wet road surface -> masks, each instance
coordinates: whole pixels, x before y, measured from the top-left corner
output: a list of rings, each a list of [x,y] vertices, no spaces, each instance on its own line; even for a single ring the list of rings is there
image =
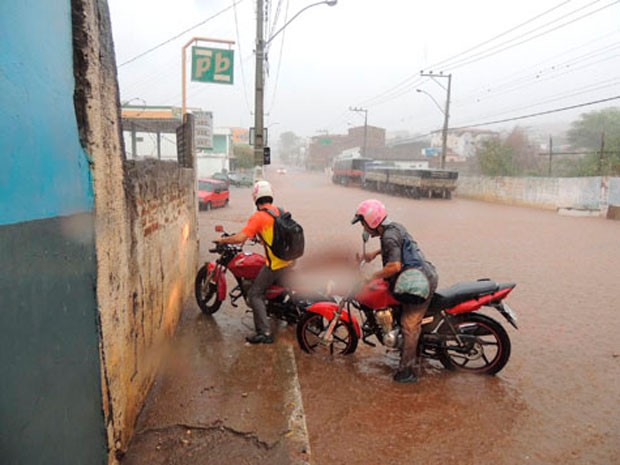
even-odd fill
[[[503,323],[512,341],[512,358],[498,376],[490,377],[448,372],[436,363],[424,362],[419,384],[400,385],[391,381],[397,362],[397,355],[360,343],[356,353],[341,359],[303,353],[296,345],[294,327],[279,328],[277,337],[294,351],[314,464],[434,464],[455,462],[461,464],[580,464],[604,465],[620,463],[620,343],[617,334],[620,329],[620,223],[598,218],[573,218],[549,211],[463,200],[412,200],[333,185],[324,175],[300,173],[277,174],[267,175],[275,186],[276,204],[290,210],[306,232],[306,254],[297,264],[296,284],[316,289],[332,278],[342,285],[352,279],[353,255],[361,249],[361,227],[349,224],[356,206],[363,198],[376,197],[385,203],[393,220],[404,224],[439,271],[441,288],[457,282],[485,278],[518,283],[507,301],[518,314],[519,331],[509,326],[497,312],[486,313]],[[209,241],[217,236],[212,227],[221,223],[231,233],[239,230],[253,210],[249,188],[231,189],[230,207],[200,213],[201,260],[208,258]],[[230,328],[242,348],[244,335],[252,330],[251,318],[229,320],[227,303],[212,319]],[[248,455],[243,463],[278,463],[276,456],[265,462],[258,455],[256,461]],[[370,239],[370,249],[379,247],[378,239]],[[227,463],[225,454],[217,463]],[[231,460],[239,457],[233,449]]]
[[[324,175],[290,174],[269,176],[276,190],[276,204],[289,208],[304,226],[308,243],[306,255],[299,263],[300,272],[333,256],[345,258],[361,248],[361,227],[349,224],[357,203],[370,196],[384,201],[393,220],[404,224],[439,271],[441,288],[459,281],[488,277],[497,281],[517,281],[517,286],[507,301],[519,316],[519,331],[512,329],[497,312],[489,314],[503,323],[512,340],[512,355],[507,367],[494,377],[450,373],[436,365],[424,364],[420,383],[413,385],[398,385],[390,379],[398,359],[380,347],[372,348],[360,343],[359,351],[343,360],[324,359],[295,350],[314,463],[319,464],[347,463],[364,464],[443,463],[454,460],[462,464],[620,464],[620,282],[620,223],[598,218],[561,217],[557,212],[463,200],[411,200],[332,185]],[[287,333],[294,344],[293,330]]]

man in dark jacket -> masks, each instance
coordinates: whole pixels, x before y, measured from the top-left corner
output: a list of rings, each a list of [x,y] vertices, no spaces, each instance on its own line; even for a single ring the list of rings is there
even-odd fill
[[[409,270],[413,269],[419,271],[414,289],[409,289],[406,301],[402,303],[401,326],[404,339],[398,371],[394,376],[394,380],[401,383],[416,382],[417,378],[414,368],[417,356],[417,348],[421,330],[421,323],[430,303],[433,294],[437,286],[438,278],[435,268],[424,256],[405,228],[400,224],[388,221],[387,211],[383,203],[374,199],[364,200],[358,207],[351,223],[361,222],[364,228],[371,236],[380,237],[381,249],[368,253],[362,258],[366,261],[371,261],[381,253],[383,268],[372,275],[371,279],[381,278],[389,281],[393,284],[405,267]]]

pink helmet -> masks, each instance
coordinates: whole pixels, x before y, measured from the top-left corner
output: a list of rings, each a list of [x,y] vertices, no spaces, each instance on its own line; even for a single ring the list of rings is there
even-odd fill
[[[387,218],[387,211],[383,203],[375,199],[369,199],[360,203],[357,208],[355,215],[352,221],[352,225],[361,220],[363,220],[370,229],[375,229]]]

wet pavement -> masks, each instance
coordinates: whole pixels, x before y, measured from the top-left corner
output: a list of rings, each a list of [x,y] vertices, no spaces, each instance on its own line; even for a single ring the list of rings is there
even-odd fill
[[[189,304],[185,310],[179,331],[161,376],[157,381],[138,420],[137,431],[129,450],[122,463],[126,465],[149,464],[207,464],[306,463],[310,453],[297,378],[294,354],[289,345],[279,344],[253,346],[242,341],[253,321],[244,311],[225,306],[213,317],[202,315],[197,306]]]
[[[296,345],[293,327],[279,327],[276,345],[252,347],[242,341],[252,328],[251,316],[226,304],[212,317],[203,316],[194,302],[188,302],[168,369],[156,384],[139,419],[136,438],[122,464],[171,463],[257,463],[282,464],[308,460],[317,465],[340,463],[371,464],[435,464],[456,461],[461,464],[581,464],[604,465],[620,463],[620,342],[619,337],[620,223],[599,218],[564,217],[554,212],[462,200],[411,200],[332,185],[324,175],[289,172],[285,175],[268,174],[276,189],[276,204],[290,209],[306,230],[307,249],[296,273],[298,284],[311,288],[323,285],[327,279],[347,280],[344,270],[353,267],[351,258],[361,247],[361,228],[349,225],[352,214],[359,201],[371,196],[385,201],[393,219],[406,225],[440,273],[440,287],[483,277],[518,283],[508,300],[519,316],[519,331],[508,326],[499,314],[487,313],[505,325],[513,344],[510,362],[496,377],[451,373],[432,363],[423,363],[420,383],[400,386],[390,379],[398,360],[393,353],[361,344],[356,353],[343,359],[302,353]],[[232,189],[230,207],[200,214],[201,258],[207,258],[208,240],[214,238],[213,225],[221,223],[231,232],[239,230],[252,210],[249,189]]]

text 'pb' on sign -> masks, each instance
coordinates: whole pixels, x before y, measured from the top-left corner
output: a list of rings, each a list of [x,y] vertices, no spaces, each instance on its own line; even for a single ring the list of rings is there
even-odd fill
[[[192,76],[190,80],[195,81],[228,84],[233,84],[233,74],[234,54],[234,50],[219,49],[199,47],[192,47]]]

